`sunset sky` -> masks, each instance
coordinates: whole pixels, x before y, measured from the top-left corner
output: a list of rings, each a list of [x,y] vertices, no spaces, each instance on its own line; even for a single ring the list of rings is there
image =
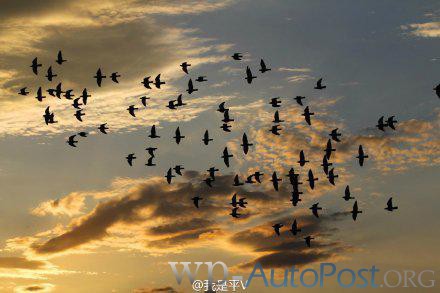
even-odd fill
[[[0,292],[192,292],[187,279],[179,286],[168,263],[172,261],[222,261],[228,265],[232,275],[248,276],[256,262],[279,272],[296,264],[308,269],[326,261],[354,269],[375,265],[383,269],[439,270],[440,139],[440,100],[432,89],[440,82],[440,3],[436,1],[355,1],[171,0],[86,0],[0,1],[0,260]],[[86,87],[91,95],[85,109],[84,123],[75,119],[72,101],[48,96],[40,103],[35,98],[37,88],[54,88],[59,82],[78,97]],[[331,160],[338,176],[335,187],[328,182],[320,165],[330,130],[338,128],[342,135]],[[291,167],[301,174],[303,199],[296,208],[289,202],[291,188],[285,175]],[[249,202],[242,219],[231,218],[229,203],[234,192]],[[235,174],[243,180],[258,169],[265,174],[261,185],[232,186]],[[341,199],[347,184],[363,212],[354,223],[349,212],[354,204]],[[220,130],[222,116],[216,109],[223,100],[230,109],[232,133]],[[394,115],[398,120],[396,131],[375,129],[379,117]],[[145,89],[141,83],[144,77],[160,74],[166,84],[160,89]],[[121,75],[119,85],[106,78],[99,89],[93,77],[99,67],[107,76],[116,71]],[[301,108],[293,98],[306,95],[304,102],[314,113],[311,127],[305,123]],[[185,167],[185,173],[168,185],[163,175],[178,163]],[[282,128],[280,137],[270,134],[274,111],[279,110]],[[185,91],[189,80],[204,75],[209,81],[195,84],[199,90],[189,96]],[[288,292],[293,288],[270,289],[257,282],[245,292]],[[220,169],[212,189],[202,181],[213,165]],[[174,111],[164,107],[182,92],[186,106]],[[65,143],[68,137],[81,131],[90,133],[73,148]],[[145,166],[148,147],[158,147],[154,167]],[[269,179],[274,170],[283,178],[279,192],[274,191]],[[47,106],[55,113],[57,124],[46,125],[42,116]],[[314,191],[307,187],[306,176],[310,168],[319,179]],[[360,143],[369,157],[361,168],[355,159]],[[226,145],[234,156],[228,169],[220,156]],[[323,208],[321,218],[315,219],[308,208],[317,201]],[[253,145],[245,156],[240,144],[244,131]],[[303,232],[293,237],[288,230],[295,218]],[[247,65],[257,77],[249,86],[244,79]],[[37,76],[33,74],[30,65],[35,56],[42,65]],[[302,149],[311,163],[301,168],[297,162]],[[147,138],[151,125],[156,124],[161,139]],[[185,137],[178,146],[172,138],[178,126]],[[391,213],[384,210],[390,196],[399,209]],[[50,83],[44,76],[50,65],[58,76]],[[258,71],[261,57],[272,70],[263,74]],[[268,104],[272,97],[281,97],[281,107],[276,109]],[[207,128],[213,140],[208,146],[203,145],[202,137]],[[140,108],[134,119],[125,109],[133,104]],[[131,152],[138,157],[131,168],[124,159]],[[271,226],[283,222],[281,237],[276,236]],[[110,127],[107,135],[99,133],[97,127],[104,122]],[[335,281],[324,288],[329,292],[341,292]],[[54,63],[60,49],[67,61],[61,65]],[[313,88],[319,77],[328,88],[320,91]],[[204,198],[197,210],[190,198],[197,195]],[[312,248],[306,248],[303,237],[313,234]],[[140,104],[139,96],[150,96],[146,109]],[[179,65],[185,61],[191,64],[188,76]],[[234,61],[230,56],[241,51],[244,60]],[[25,86],[31,92],[26,97],[16,94]],[[321,290],[299,288],[298,292]],[[360,289],[367,292],[387,289]],[[421,292],[416,287],[407,292]]]

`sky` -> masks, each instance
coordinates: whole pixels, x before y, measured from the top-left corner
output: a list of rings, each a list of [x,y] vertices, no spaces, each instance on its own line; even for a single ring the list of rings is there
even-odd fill
[[[192,292],[187,280],[178,285],[168,262],[223,261],[235,275],[249,276],[256,262],[275,270],[281,279],[283,270],[295,264],[303,268],[315,268],[324,262],[333,262],[340,267],[357,268],[377,266],[384,270],[440,270],[438,211],[440,188],[440,100],[433,89],[440,81],[440,4],[436,1],[287,1],[233,0],[221,1],[61,0],[2,1],[0,13],[0,220],[0,292]],[[75,119],[72,101],[47,96],[41,103],[35,99],[37,88],[54,88],[60,82],[78,97],[86,87],[91,95],[84,111],[83,123]],[[341,142],[332,142],[337,151],[330,157],[338,177],[335,186],[329,184],[320,165],[330,130],[337,128],[342,133]],[[289,201],[291,188],[285,175],[292,166],[304,182],[302,200],[295,208]],[[249,203],[240,219],[231,218],[229,203],[234,192]],[[230,109],[232,133],[220,130],[222,114],[215,110],[222,101]],[[231,186],[237,173],[242,181],[256,170],[264,172],[263,183]],[[350,212],[354,202],[341,199],[348,184],[363,213],[353,222]],[[146,89],[141,83],[144,77],[159,75],[167,83],[159,89]],[[397,118],[396,130],[379,131],[375,126],[380,116]],[[306,96],[304,102],[314,113],[311,127],[304,122],[303,108],[294,101],[295,96]],[[117,84],[106,78],[100,88],[93,77],[99,67],[107,76],[117,71],[121,76]],[[168,168],[183,164],[185,171],[168,185],[164,177]],[[292,288],[267,288],[257,281],[245,292],[286,292]],[[269,133],[275,110],[279,111],[282,129],[280,137]],[[208,81],[194,84],[199,90],[190,95],[185,92],[189,78],[193,79],[205,75]],[[220,169],[212,189],[203,182],[211,166]],[[84,130],[89,135],[72,148],[66,142],[69,136]],[[186,105],[174,111],[165,106],[181,93]],[[42,116],[48,105],[59,123],[46,125]],[[157,147],[154,167],[145,166],[148,147]],[[369,157],[361,168],[355,159],[360,143]],[[319,179],[314,190],[307,187],[306,176],[310,168]],[[275,170],[282,178],[279,191],[274,191],[269,177]],[[244,132],[253,144],[248,154],[243,154],[240,144]],[[225,146],[234,154],[228,169],[220,157]],[[313,217],[308,207],[318,202],[323,208],[319,219]],[[295,218],[303,231],[295,237],[288,230]],[[244,79],[247,65],[257,77],[250,85]],[[172,138],[178,126],[185,137],[178,146]],[[29,65],[36,56],[42,64],[35,76]],[[391,213],[384,210],[390,196],[399,209]],[[50,83],[44,76],[49,65],[58,76]],[[153,140],[147,136],[154,123],[161,138]],[[202,142],[204,130],[208,130],[213,141],[206,147]],[[310,162],[302,168],[298,163],[300,149]],[[330,292],[340,292],[341,288],[332,280],[325,289]],[[262,58],[271,70],[263,74],[257,71]],[[196,195],[204,197],[197,210],[190,199]],[[281,108],[274,109],[268,101],[280,96]],[[60,49],[67,61],[61,65],[54,63]],[[281,236],[276,236],[271,225],[282,222]],[[139,108],[134,118],[125,110],[131,104]],[[313,234],[312,248],[305,247],[304,236]],[[313,89],[319,77],[328,88],[322,90]],[[131,168],[125,158],[130,153],[137,154]],[[179,65],[186,60],[191,65],[186,75]],[[98,125],[108,123],[108,135],[99,132]],[[230,58],[235,51],[244,54],[240,62]],[[146,108],[140,103],[140,96],[151,97]],[[25,96],[16,94],[25,86],[31,92]],[[363,291],[396,291],[400,289],[369,289]],[[408,292],[419,292],[419,288],[408,288]]]

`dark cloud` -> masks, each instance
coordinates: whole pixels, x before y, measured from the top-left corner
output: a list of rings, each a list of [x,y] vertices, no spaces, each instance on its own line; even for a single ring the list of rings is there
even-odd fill
[[[32,260],[28,260],[27,258],[21,257],[0,257],[0,267],[2,268],[19,269],[40,269],[45,267],[46,263],[42,261]]]
[[[29,286],[23,289],[26,291],[32,291],[30,292],[40,291],[45,289],[47,288],[37,285],[32,285],[34,286]]]
[[[168,286],[167,287],[155,288],[142,288],[136,289],[135,288],[134,293],[156,293],[160,292],[169,293],[176,293],[180,292],[176,290],[172,287]]]

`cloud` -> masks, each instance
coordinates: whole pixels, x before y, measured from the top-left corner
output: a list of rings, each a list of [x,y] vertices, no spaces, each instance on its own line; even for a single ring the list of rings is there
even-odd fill
[[[14,287],[14,292],[20,293],[29,292],[37,292],[42,293],[47,292],[51,292],[54,290],[55,286],[55,285],[48,283],[39,283],[37,284],[27,285],[23,286],[19,286],[15,288]]]
[[[46,264],[44,261],[34,260],[28,260],[27,258],[21,257],[0,257],[0,268],[21,269],[29,269],[29,270],[45,268]]]
[[[308,80],[313,79],[313,77],[309,75],[305,74],[300,74],[302,75],[296,75],[287,77],[286,80],[291,83],[299,83]]]
[[[155,288],[139,288],[134,290],[134,293],[157,293],[161,292],[168,293],[176,293],[180,292],[176,290],[172,287],[168,286],[167,287]]]
[[[419,23],[415,23],[407,25],[402,25],[401,28],[402,30],[409,31],[409,35],[410,34],[414,36],[428,38],[435,38],[440,37],[440,22],[434,21],[433,22]]]
[[[313,71],[309,68],[293,68],[281,67],[277,70],[283,72],[283,71],[290,72],[300,72],[302,73],[309,72]]]

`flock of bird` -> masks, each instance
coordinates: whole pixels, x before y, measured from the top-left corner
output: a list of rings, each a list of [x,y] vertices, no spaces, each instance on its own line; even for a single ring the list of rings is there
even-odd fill
[[[72,106],[76,110],[74,115],[80,123],[86,114],[82,106],[87,106],[87,101],[91,96],[86,87],[76,99],[72,89],[63,89],[61,81],[55,88],[50,88],[46,90],[48,94],[59,99],[63,97],[68,100],[73,100]],[[324,152],[321,166],[330,184],[335,185],[338,177],[330,160],[332,155],[336,150],[331,141],[338,143],[342,135],[337,128],[331,131]],[[294,207],[301,201],[300,197],[303,193],[300,189],[301,182],[300,176],[292,167],[286,176],[292,188],[290,201]],[[229,110],[223,101],[218,107],[217,111],[223,114],[221,129],[226,132],[231,132],[233,119]],[[240,209],[245,209],[247,204],[246,198],[237,198],[237,194],[233,194],[230,204],[232,208],[230,215],[235,218],[241,218]],[[262,183],[263,173],[257,171],[249,175],[242,183],[238,174],[234,178],[233,186],[241,186],[245,184]],[[394,115],[386,119],[383,115],[378,120],[376,128],[384,132],[387,127],[395,131],[397,122]],[[141,84],[147,89],[151,89],[153,84],[159,90],[165,83],[159,73],[152,81],[151,75],[142,79]],[[272,126],[268,131],[277,136],[281,135],[281,124],[285,121],[280,119],[279,111],[275,110]],[[178,165],[167,170],[165,177],[168,184],[172,184],[172,179],[177,175],[182,176],[183,165]],[[207,176],[203,181],[211,188],[216,178],[215,174],[219,169],[211,166],[207,171]],[[171,110],[175,110],[186,105],[183,101],[182,93],[176,99],[170,100],[166,106]],[[46,125],[57,123],[55,116],[48,105],[43,116]],[[87,137],[88,133],[83,131],[68,137],[67,144],[75,148],[78,142],[77,137]],[[362,167],[368,157],[365,153],[362,145],[358,146],[357,163]],[[154,162],[156,147],[146,147],[149,157],[145,166],[155,166]],[[307,124],[311,126],[313,113],[307,105],[301,114]],[[241,146],[245,156],[253,144],[249,142],[247,135],[243,133]],[[279,183],[283,179],[274,171],[270,180],[275,191],[279,191]],[[221,157],[226,167],[230,167],[230,160],[233,156],[225,146]],[[318,179],[310,168],[306,180],[311,189],[315,189],[315,183]],[[99,88],[107,77],[99,67],[94,77]],[[244,79],[249,85],[258,77],[253,75],[251,68],[247,65]],[[297,162],[302,169],[309,162],[303,150],[301,150]],[[362,213],[356,199],[351,210],[352,219],[356,221],[358,214]],[[39,68],[43,66],[34,58],[30,67],[35,75],[39,75]],[[269,104],[274,108],[282,107],[280,97],[270,98]],[[297,220],[294,219],[289,231],[296,236],[301,230],[298,226]],[[50,83],[57,76],[49,65],[45,76]],[[190,77],[186,91],[190,95],[198,90]],[[392,197],[387,200],[385,210],[392,212],[398,208],[394,205]],[[185,137],[177,126],[174,138],[178,145]],[[314,216],[319,218],[319,211],[323,209],[315,202],[310,208]],[[128,106],[127,110],[130,116],[135,117],[139,107],[133,104]],[[152,125],[148,137],[152,139],[160,138],[155,125]],[[206,129],[202,139],[202,143],[206,146],[213,140]],[[40,103],[46,98],[43,94],[43,90],[40,86],[36,91],[36,98]],[[261,58],[259,72],[263,74],[271,70]],[[347,184],[343,200],[348,201],[356,198],[351,195],[349,186]],[[133,152],[125,156],[128,163],[131,167],[137,157]],[[60,67],[66,62],[60,50],[55,61]],[[321,77],[316,83],[314,89],[319,90],[327,89]],[[111,81],[118,84],[121,76],[118,72],[114,72],[110,74]],[[297,104],[303,107],[306,96],[297,96],[293,98]],[[97,127],[102,134],[107,134],[109,129],[106,122]],[[203,198],[195,195],[192,199],[195,207],[199,208]],[[280,236],[280,231],[284,224],[276,223],[272,226],[276,235]],[[188,75],[191,64],[184,62],[180,65],[183,72]],[[231,56],[234,61],[240,61],[244,56],[240,53],[235,53]],[[147,102],[150,98],[143,95],[140,100],[143,107],[148,107]],[[199,76],[195,79],[196,83],[207,82],[206,76]],[[311,247],[312,234],[304,238],[307,246]],[[19,95],[28,95],[29,91],[25,87],[20,90]],[[434,89],[440,99],[440,83]]]

